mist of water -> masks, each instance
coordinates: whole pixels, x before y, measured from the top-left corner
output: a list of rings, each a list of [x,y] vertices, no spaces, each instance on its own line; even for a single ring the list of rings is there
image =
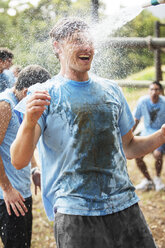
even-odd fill
[[[92,26],[92,34],[94,38],[95,42],[95,46],[97,47],[101,45],[105,42],[110,35],[118,29],[120,28],[127,23],[132,20],[138,15],[140,14],[143,9],[140,4],[136,4],[138,5],[133,5],[124,7],[120,7],[118,10],[114,11],[112,5],[112,10],[110,11],[108,15],[104,20],[99,23]]]
[[[120,7],[118,10],[114,11],[112,5],[112,8],[107,17],[102,21],[97,24],[93,24],[92,27],[92,35],[94,38],[95,51],[96,51],[92,66],[92,72],[93,72],[100,76],[114,78],[118,73],[117,71],[120,66],[120,73],[125,78],[124,74],[127,74],[129,63],[128,64],[126,59],[123,64],[122,59],[123,61],[122,56],[126,56],[124,54],[124,48],[122,52],[121,49],[115,48],[111,49],[107,46],[107,42],[106,42],[112,35],[113,37],[113,33],[140,14],[143,9],[140,4],[132,5],[131,5],[124,7]]]
[[[135,18],[143,9],[140,4],[138,4],[136,0],[136,5],[131,5],[124,7],[119,8],[118,10],[114,11],[112,3],[112,8],[108,14],[101,20],[97,23],[91,23],[92,36],[94,39],[94,43],[96,54],[93,61],[92,70],[99,75],[104,76],[105,66],[109,66],[109,69],[106,69],[110,76],[111,74],[112,62],[111,57],[108,53],[108,61],[106,56],[104,56],[106,52],[107,47],[106,46],[106,42],[109,37],[113,35],[113,33],[127,23]],[[52,51],[52,47],[50,39],[48,39],[43,42],[37,42],[31,45],[30,53],[38,55],[35,64],[37,61],[50,72],[54,75],[59,71],[59,67],[58,60],[56,60]],[[120,58],[120,51],[114,50],[112,54],[113,59],[115,57]],[[33,56],[28,55],[28,63],[33,64]],[[89,12],[87,17],[84,12],[84,17],[80,16],[83,20],[89,20]],[[18,45],[18,49],[20,52],[19,43]],[[27,42],[29,47],[29,39]],[[19,65],[21,63],[18,61]],[[113,71],[116,69],[114,67]],[[115,66],[113,63],[113,67]]]

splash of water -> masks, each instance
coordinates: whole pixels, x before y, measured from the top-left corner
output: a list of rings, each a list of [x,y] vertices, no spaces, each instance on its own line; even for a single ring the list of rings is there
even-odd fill
[[[113,36],[113,33],[140,14],[143,9],[141,4],[140,3],[135,5],[132,5],[134,4],[125,7],[121,7],[117,10],[115,11],[112,9],[109,13],[107,17],[101,22],[92,26],[92,35],[94,38],[95,54],[94,59],[92,65],[91,71],[102,77],[111,77],[111,78],[115,77],[118,73],[117,67],[120,63],[121,58],[123,55],[121,54],[121,50],[117,48],[113,49],[109,49],[107,46],[107,42],[106,42],[110,36]],[[126,74],[127,61],[124,61],[124,67],[121,63],[120,73],[123,77],[125,73]]]
[[[133,19],[140,14],[143,9],[140,4],[138,5],[133,5],[125,7],[120,7],[118,10],[110,12],[106,19],[98,24],[93,25],[92,28],[92,35],[93,35],[96,48],[106,42],[106,41],[111,34]]]

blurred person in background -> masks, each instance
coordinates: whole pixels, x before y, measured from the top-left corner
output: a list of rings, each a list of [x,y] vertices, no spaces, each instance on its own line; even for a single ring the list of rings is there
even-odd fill
[[[35,193],[38,185],[40,188],[40,175],[37,169],[37,165],[34,155],[32,158],[31,162],[33,169],[30,164],[25,168],[19,171],[14,168],[11,162],[10,155],[10,146],[15,138],[20,125],[18,117],[14,111],[14,107],[26,96],[27,90],[31,85],[38,83],[42,83],[49,79],[50,77],[49,73],[43,68],[37,65],[30,65],[23,69],[19,75],[17,80],[13,88],[7,89],[4,92],[0,93],[0,236],[5,248],[29,248],[31,243],[32,225],[32,207],[31,184],[31,178],[30,174],[32,173],[32,178],[35,185]]]
[[[163,86],[159,83],[159,82],[155,81],[150,84],[149,89],[149,95],[141,97],[139,100],[135,110],[134,111],[135,124],[133,128],[133,131],[135,131],[139,124],[141,119],[143,118],[143,125],[142,129],[140,133],[141,136],[146,136],[152,134],[161,128],[161,127],[165,121],[165,101],[164,92]],[[165,144],[163,144],[163,145],[156,149],[151,153],[153,154],[155,161],[155,165],[156,175],[152,180],[152,178],[147,168],[147,166],[144,160],[144,157],[138,158],[136,159],[136,163],[138,167],[142,173],[144,177],[144,178],[136,187],[137,190],[146,191],[150,190],[155,189],[156,191],[165,190],[165,186],[163,182],[162,183],[161,175],[163,163],[163,155],[165,152]]]
[[[13,53],[7,48],[0,47],[0,92],[2,92],[7,88],[11,88],[13,85],[15,81],[14,75],[9,69],[12,65],[12,61],[14,57]]]
[[[10,69],[14,75],[15,79],[15,82],[17,80],[18,76],[22,69],[22,66],[18,65],[13,65]]]

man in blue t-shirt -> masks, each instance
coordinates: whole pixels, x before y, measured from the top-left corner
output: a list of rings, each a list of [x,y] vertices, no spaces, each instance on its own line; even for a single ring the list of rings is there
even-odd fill
[[[14,168],[11,162],[10,155],[10,146],[15,138],[20,125],[19,120],[14,111],[14,108],[22,98],[26,96],[27,88],[38,82],[42,83],[49,79],[50,77],[49,73],[43,68],[37,65],[31,65],[24,68],[19,75],[14,87],[5,90],[4,92],[0,93],[0,237],[5,248],[30,248],[32,231],[32,207],[31,184],[30,172],[31,172],[30,164],[26,167],[19,171]],[[40,175],[36,168],[36,161],[33,156],[31,161],[32,167],[32,178],[35,184],[35,193],[39,185]]]
[[[165,97],[161,96],[162,86],[159,82],[155,81],[150,84],[149,89],[149,95],[140,98],[138,102],[137,106],[134,112],[135,122],[135,126],[134,124],[133,131],[134,131],[138,125],[141,119],[142,117],[143,119],[144,127],[141,132],[140,135],[142,136],[146,136],[151,134],[159,130],[165,121]],[[144,176],[145,178],[136,187],[137,190],[147,191],[155,188],[157,190],[155,191],[165,190],[165,186],[162,181],[160,177],[162,169],[163,161],[163,155],[165,152],[165,144],[164,144],[159,147],[153,151],[153,155],[155,159],[156,178],[155,176],[154,180],[150,175],[145,162],[144,163],[143,157],[135,159],[138,167]]]
[[[7,88],[11,88],[13,86],[14,80],[14,75],[12,75],[12,72],[9,72],[9,68],[10,68],[12,64],[12,60],[14,56],[12,52],[9,49],[1,47],[0,50],[0,92],[2,92]]]
[[[50,221],[55,219],[54,234],[58,248],[82,248],[86,247],[105,248],[113,247],[132,248],[156,248],[155,243],[138,204],[138,197],[127,173],[126,158],[130,159],[142,156],[152,151],[165,142],[165,125],[157,132],[147,137],[134,137],[132,130],[134,123],[133,117],[121,90],[115,82],[88,74],[94,54],[94,47],[89,27],[84,21],[74,18],[64,18],[57,23],[50,34],[52,38],[54,51],[59,59],[61,68],[60,73],[44,84],[30,87],[27,98],[19,103],[15,110],[25,114],[16,138],[11,147],[11,156],[13,165],[18,169],[25,167],[29,163],[35,147],[38,142],[39,153],[42,169],[42,176],[41,183],[43,204]]]

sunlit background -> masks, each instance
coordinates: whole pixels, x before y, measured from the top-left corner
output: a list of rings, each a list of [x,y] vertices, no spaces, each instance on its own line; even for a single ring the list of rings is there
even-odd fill
[[[134,0],[102,0],[102,2],[106,4],[105,12],[107,15],[110,11],[111,12],[115,11],[121,6],[125,7],[123,6],[135,5],[136,3],[141,3],[141,4],[145,2],[145,0],[136,0],[138,1]],[[10,3],[11,9],[9,10],[9,14],[11,15],[15,15],[16,12],[12,7],[18,6],[16,7],[20,10],[23,10],[28,7],[27,2],[30,2],[32,5],[37,6],[37,5],[40,0],[11,0]],[[154,15],[160,18],[164,18],[165,16],[165,5],[158,5],[160,6],[156,6],[148,8]],[[25,3],[24,7],[23,5],[19,6],[20,3]],[[74,2],[76,2],[76,0],[71,0]],[[3,1],[5,0],[1,0]]]

